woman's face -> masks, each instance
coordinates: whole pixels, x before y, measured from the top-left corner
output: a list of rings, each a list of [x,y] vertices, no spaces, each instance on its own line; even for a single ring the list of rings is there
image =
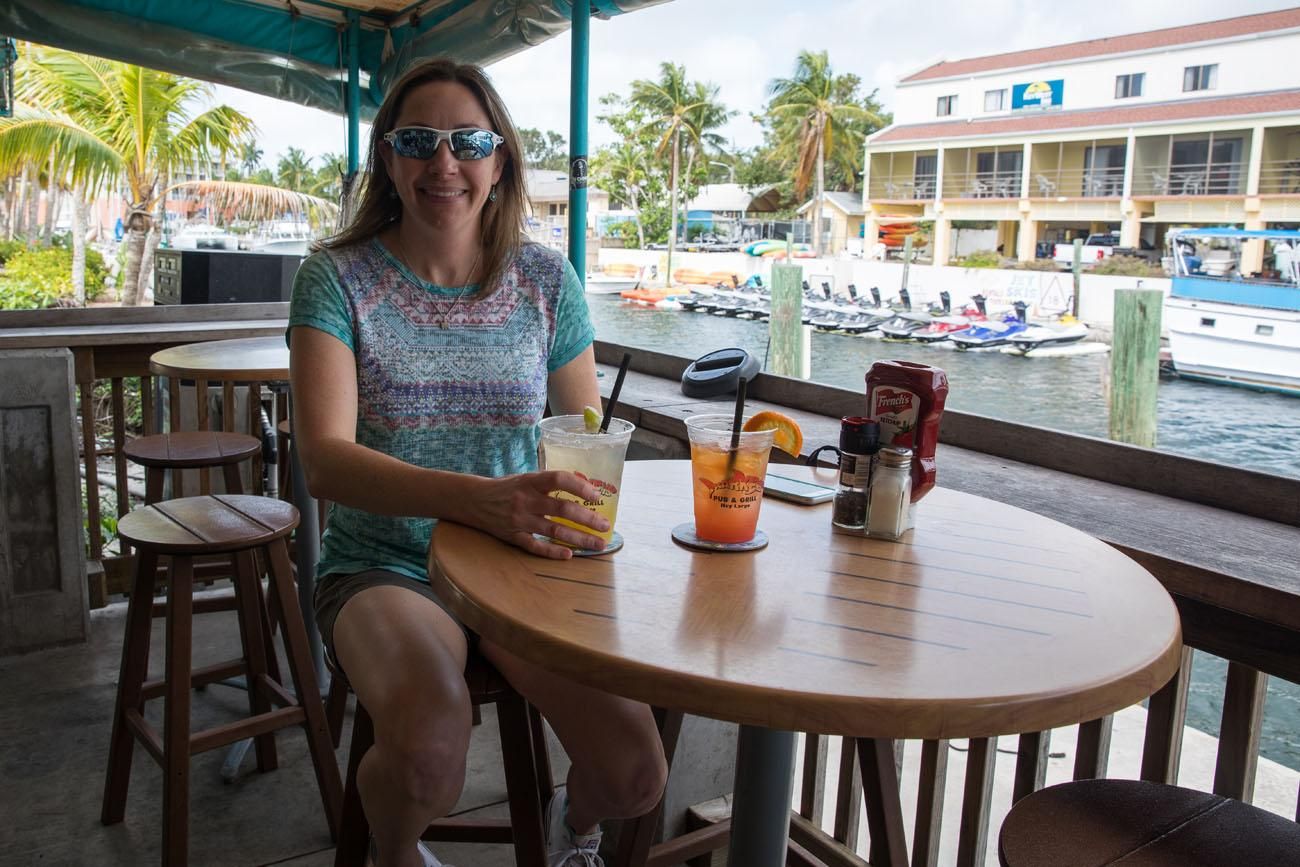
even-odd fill
[[[427,160],[401,157],[387,143],[381,144],[381,154],[404,210],[404,215],[430,227],[445,230],[468,227],[477,233],[481,214],[492,186],[501,178],[505,157],[499,145],[487,159],[460,161],[452,154],[449,141],[439,141],[433,157]],[[420,85],[407,92],[392,128],[420,126],[443,130],[466,128],[492,129],[489,118],[471,90],[458,82],[436,81]]]

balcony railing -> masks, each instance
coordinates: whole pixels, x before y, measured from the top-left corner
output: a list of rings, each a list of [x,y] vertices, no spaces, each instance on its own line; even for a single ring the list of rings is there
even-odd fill
[[[1039,198],[1062,197],[1117,197],[1122,196],[1124,172],[1124,167],[1108,167],[1089,170],[1080,169],[1036,171],[1031,174],[1029,196]]]
[[[1169,196],[1238,195],[1244,193],[1246,166],[1244,162],[1221,162],[1212,164],[1198,163],[1171,164],[1166,166],[1143,167],[1135,170],[1133,184],[1133,196]]]
[[[935,188],[935,175],[931,174],[910,175],[872,176],[870,183],[870,198],[878,200],[933,200]]]
[[[1259,194],[1300,194],[1300,158],[1269,161],[1262,162],[1260,173],[1259,188]]]
[[[949,172],[944,174],[944,198],[996,198],[1000,199],[1018,198],[1022,195],[1021,185],[1022,178],[1019,170],[1013,171],[983,172]]]

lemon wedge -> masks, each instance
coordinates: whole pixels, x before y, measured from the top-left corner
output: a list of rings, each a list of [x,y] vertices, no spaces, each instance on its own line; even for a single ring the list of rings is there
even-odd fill
[[[602,422],[602,414],[597,408],[590,406],[586,406],[583,410],[583,416],[585,431],[588,433],[598,433]]]
[[[795,457],[800,455],[803,443],[802,429],[794,419],[782,413],[771,411],[760,411],[747,420],[741,430],[749,431],[775,430],[773,446]]]

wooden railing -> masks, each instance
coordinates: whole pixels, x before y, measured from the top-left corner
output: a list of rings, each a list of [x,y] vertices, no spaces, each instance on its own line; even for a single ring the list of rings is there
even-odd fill
[[[1300,683],[1300,578],[1294,568],[1300,512],[1300,481],[949,410],[941,431],[940,483],[1025,507],[1102,538],[1147,568],[1169,590],[1180,612],[1187,648],[1181,673],[1149,700],[1141,777],[1174,782],[1181,752],[1191,647],[1229,660],[1213,790],[1249,801],[1253,790],[1267,677]],[[95,383],[108,383],[111,433],[101,444],[87,425],[83,433],[91,559],[104,562],[103,579],[90,590],[98,605],[125,589],[130,559],[106,552],[99,529],[100,457],[111,456],[114,494],[108,508],[119,516],[129,508],[122,446],[127,437],[125,392],[130,379],[140,380],[145,431],[154,412],[148,358],[162,347],[203,340],[281,334],[285,327],[287,304],[0,313],[0,348],[64,346],[73,352],[83,418],[94,417],[91,401]],[[793,838],[827,864],[860,866],[858,821],[863,768],[883,768],[900,744],[845,740],[833,789],[824,783],[828,738],[805,737],[801,817],[792,824]],[[684,420],[701,403],[682,396],[677,386],[688,359],[632,348],[634,361],[623,392],[620,414],[637,423],[639,447],[674,458],[687,454]],[[749,386],[754,408],[780,408],[798,418],[805,431],[805,450],[838,440],[838,417],[861,414],[863,397],[857,392],[763,374]],[[990,740],[970,741],[959,829],[958,864],[981,865],[990,840],[990,794],[997,753]],[[937,741],[922,743],[912,864],[937,864],[948,745]],[[1020,735],[1014,773],[1016,798],[1043,786],[1049,738],[1040,732]],[[1074,768],[1075,778],[1106,775],[1111,720],[1105,718],[1081,726]],[[598,362],[616,366],[625,347],[597,343]],[[821,819],[834,806],[832,833],[820,830]]]
[[[79,439],[84,472],[88,559],[103,568],[92,570],[88,589],[91,608],[104,606],[112,594],[126,592],[133,561],[129,550],[115,550],[106,546],[104,517],[122,517],[131,507],[127,462],[122,450],[130,435],[156,433],[155,384],[148,367],[150,355],[163,348],[198,341],[283,334],[287,320],[287,303],[125,308],[65,309],[0,312],[0,348],[64,347],[72,351],[81,427]],[[128,431],[126,394],[129,386],[139,390],[142,428],[137,432]],[[96,435],[96,395],[106,385],[108,390],[107,437]],[[179,382],[169,383],[173,419],[179,406]],[[111,460],[111,472],[100,468],[102,458]],[[228,427],[234,420],[228,412],[222,420]],[[232,396],[226,395],[225,405],[233,405]],[[103,488],[112,489],[106,498]]]

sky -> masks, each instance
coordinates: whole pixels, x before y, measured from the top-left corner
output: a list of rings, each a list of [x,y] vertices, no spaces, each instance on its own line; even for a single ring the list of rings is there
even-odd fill
[[[608,93],[628,94],[633,79],[657,79],[661,62],[683,64],[689,79],[716,83],[722,103],[739,113],[721,133],[738,149],[761,144],[761,130],[750,116],[762,110],[770,80],[793,75],[797,52],[827,50],[834,71],[856,73],[867,91],[875,88],[886,111],[893,109],[895,81],[932,63],[1135,32],[1286,8],[1296,3],[1240,0],[1230,7],[1211,0],[1150,0],[1144,3],[1091,0],[1086,3],[1049,3],[1042,0],[921,0],[902,7],[879,0],[676,0],[591,24],[590,150],[613,139],[609,129],[595,120],[599,96]],[[568,78],[570,39],[567,33],[487,68],[518,126],[568,133]],[[340,117],[227,87],[217,87],[217,99],[248,114],[258,125],[264,165],[271,166],[292,145],[314,156],[345,151],[345,121]]]

